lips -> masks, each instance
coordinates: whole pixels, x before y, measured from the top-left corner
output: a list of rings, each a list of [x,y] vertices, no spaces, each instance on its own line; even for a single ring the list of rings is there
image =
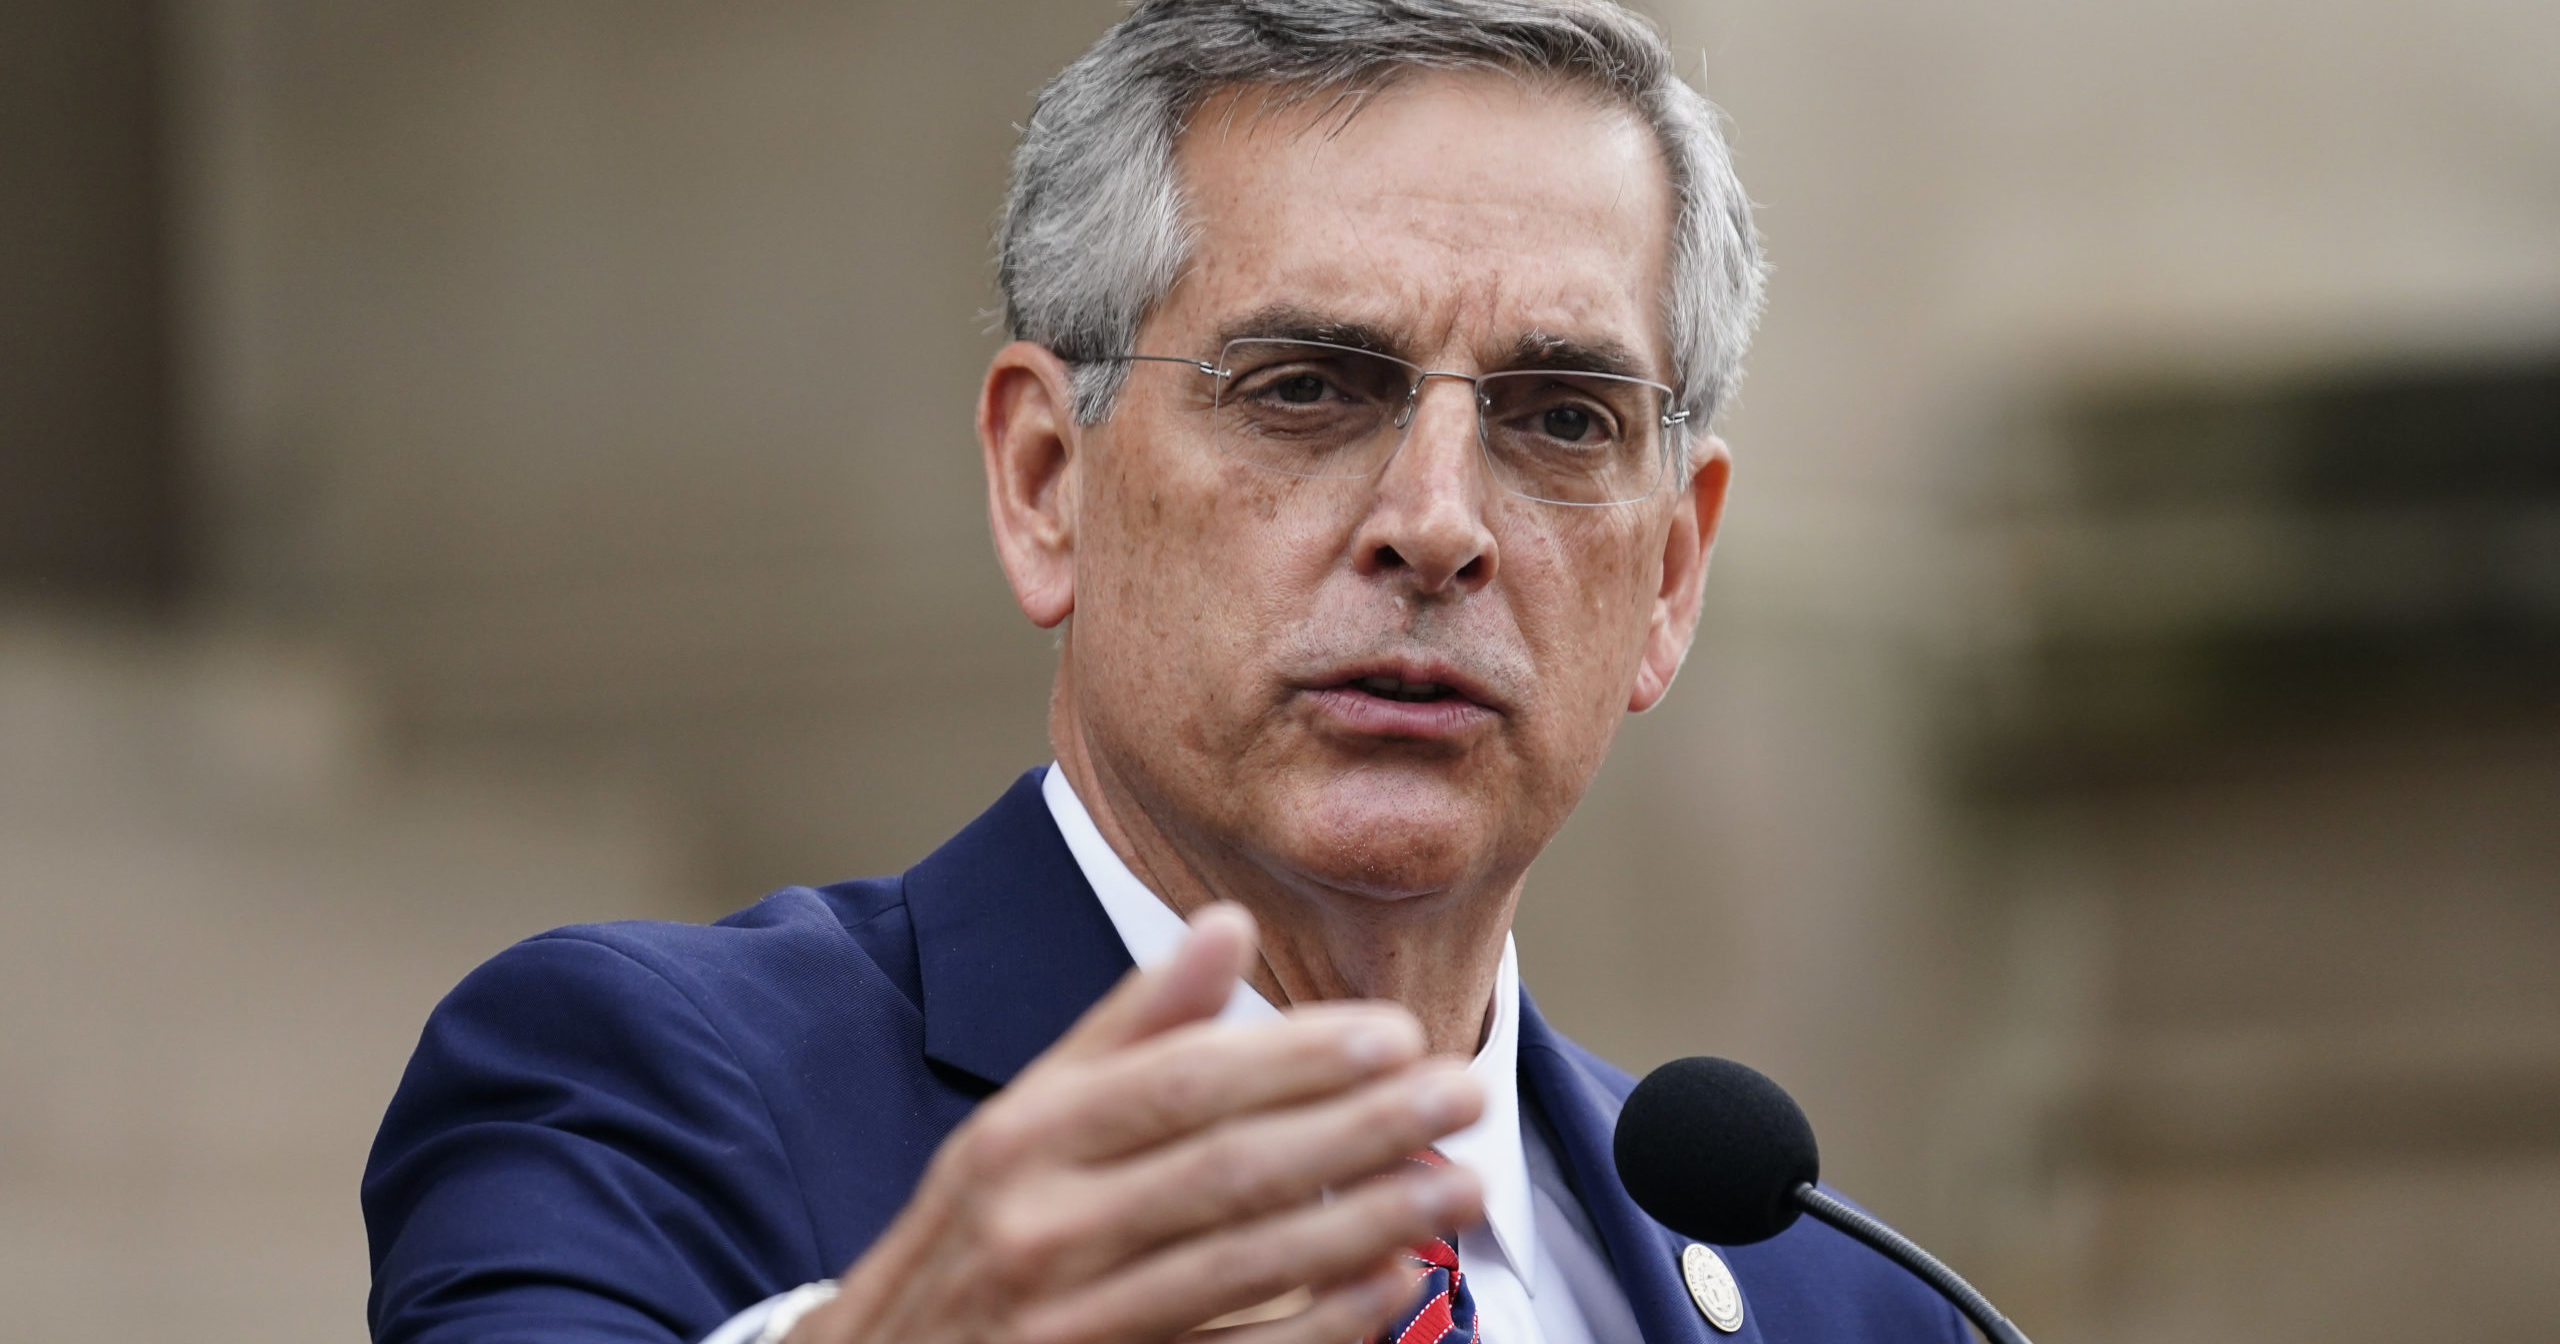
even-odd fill
[[[1482,684],[1454,667],[1431,661],[1396,661],[1343,668],[1316,679],[1307,689],[1319,713],[1333,727],[1352,736],[1443,741],[1465,737],[1485,729],[1498,719],[1502,710]]]
[[[1319,688],[1333,688],[1403,703],[1428,703],[1460,699],[1488,709],[1502,710],[1501,700],[1480,677],[1452,662],[1438,657],[1405,655],[1372,658],[1341,664],[1310,679],[1309,685]]]

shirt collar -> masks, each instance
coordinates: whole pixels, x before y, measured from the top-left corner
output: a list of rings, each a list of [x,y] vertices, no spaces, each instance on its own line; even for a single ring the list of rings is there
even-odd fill
[[[1491,1029],[1467,1070],[1485,1090],[1486,1106],[1479,1120],[1436,1144],[1444,1156],[1475,1171],[1484,1184],[1488,1224],[1497,1245],[1524,1286],[1535,1283],[1535,1211],[1520,1124],[1517,1061],[1520,995],[1515,944],[1507,934],[1494,988]],[[1061,769],[1052,763],[1041,785],[1044,799],[1073,856],[1138,968],[1146,968],[1172,957],[1187,929],[1181,917],[1142,883],[1104,839]],[[1240,982],[1219,1016],[1221,1022],[1242,1023],[1276,1018],[1279,1012],[1248,983]]]

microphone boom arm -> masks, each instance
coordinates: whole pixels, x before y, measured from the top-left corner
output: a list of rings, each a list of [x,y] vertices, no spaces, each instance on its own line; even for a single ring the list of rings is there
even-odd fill
[[[1975,1288],[1922,1248],[1883,1223],[1806,1182],[1798,1184],[1792,1192],[1793,1201],[1807,1213],[1881,1253],[1923,1279],[1960,1310],[1994,1344],[2030,1344],[2026,1337],[1993,1307]]]

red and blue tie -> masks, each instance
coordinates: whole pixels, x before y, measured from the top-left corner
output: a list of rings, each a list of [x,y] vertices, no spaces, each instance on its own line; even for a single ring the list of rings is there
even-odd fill
[[[1418,1302],[1375,1339],[1374,1344],[1479,1344],[1475,1304],[1459,1267],[1456,1247],[1452,1237],[1435,1237],[1409,1248],[1406,1253],[1423,1272]],[[1444,1166],[1447,1160],[1435,1150],[1424,1150],[1406,1159],[1425,1166]]]

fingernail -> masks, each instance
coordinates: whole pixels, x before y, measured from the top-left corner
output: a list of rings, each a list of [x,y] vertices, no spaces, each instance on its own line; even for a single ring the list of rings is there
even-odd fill
[[[1230,902],[1216,902],[1196,910],[1188,922],[1195,930],[1219,923],[1240,927],[1249,934],[1253,931],[1254,924],[1250,913],[1241,905]]]
[[[1443,1171],[1416,1182],[1416,1187],[1411,1196],[1416,1212],[1427,1218],[1437,1220],[1450,1215],[1472,1196],[1474,1188],[1472,1179],[1460,1173]]]
[[[1436,1126],[1455,1125],[1475,1110],[1480,1101],[1480,1091],[1476,1083],[1464,1073],[1453,1073],[1428,1083],[1420,1089],[1415,1103],[1417,1112],[1425,1123]]]
[[[1374,1070],[1398,1061],[1409,1053],[1408,1035],[1385,1023],[1371,1023],[1352,1028],[1344,1043],[1345,1056],[1356,1066],[1366,1070]]]

